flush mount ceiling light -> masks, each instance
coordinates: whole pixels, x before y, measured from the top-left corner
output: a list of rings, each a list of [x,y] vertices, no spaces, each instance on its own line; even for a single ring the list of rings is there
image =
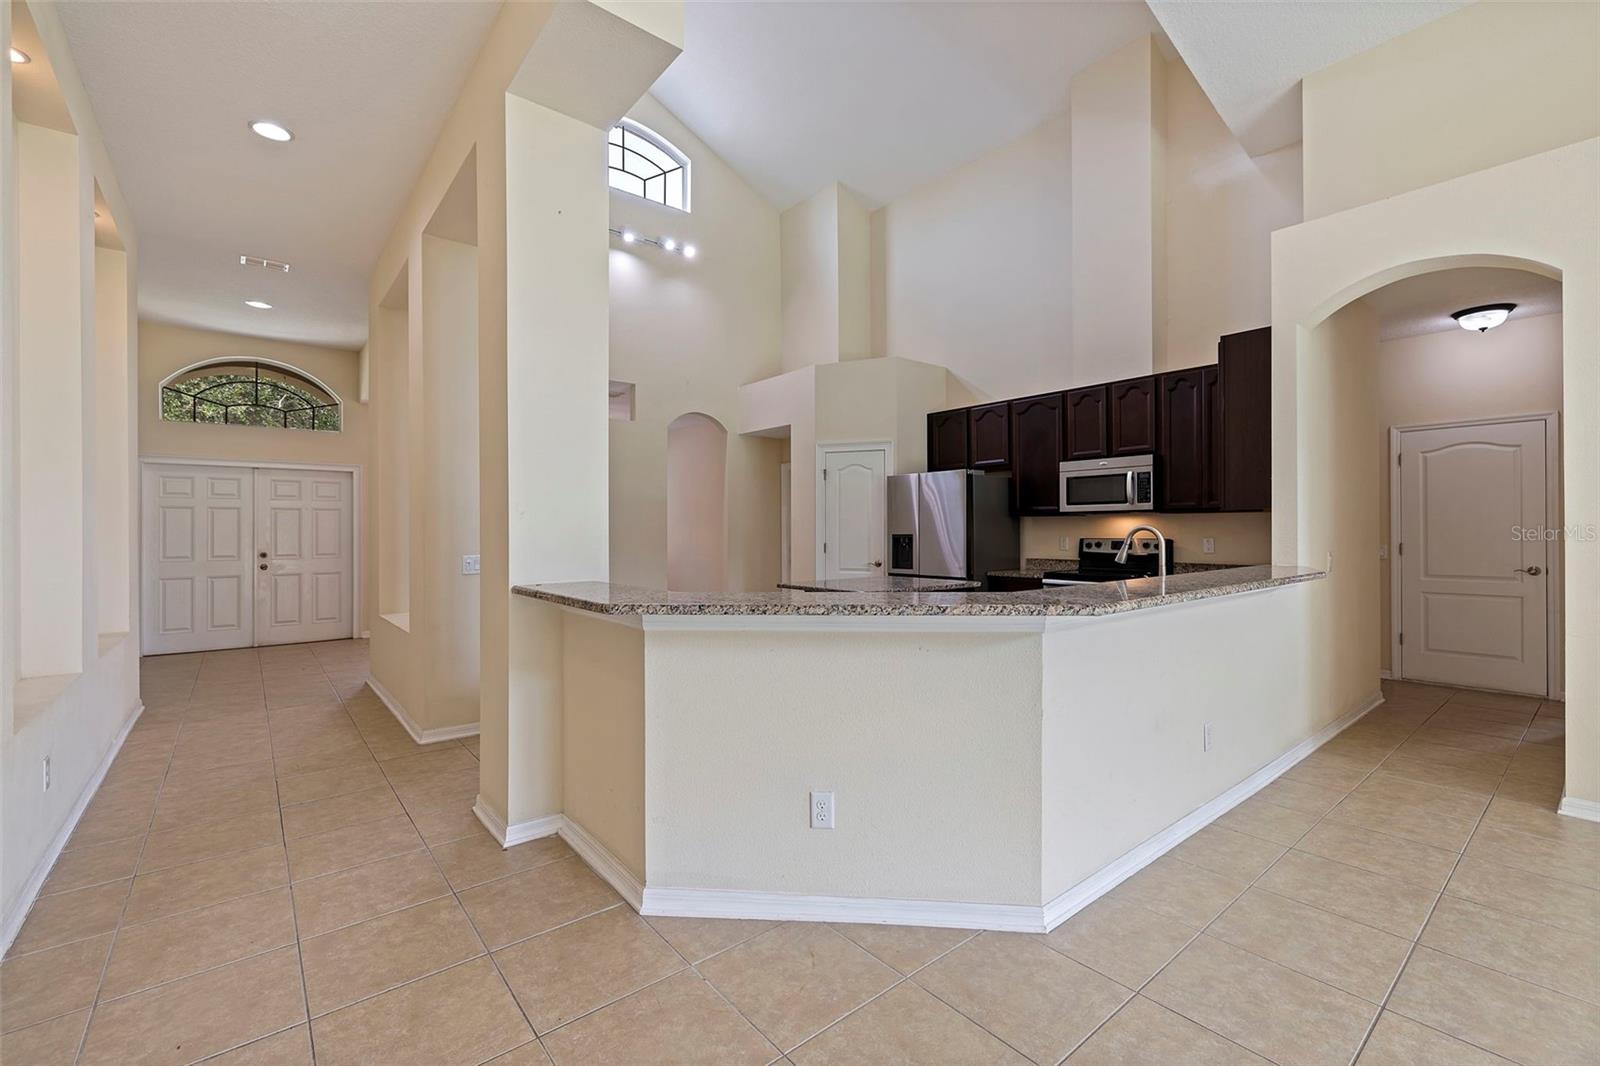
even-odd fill
[[[1484,332],[1502,324],[1517,305],[1513,303],[1498,303],[1469,308],[1454,312],[1451,316],[1463,329]]]
[[[240,266],[253,266],[284,273],[289,272],[290,266],[287,262],[274,260],[262,257],[240,254],[239,259]]]
[[[28,54],[13,46],[9,48],[9,58],[11,63],[18,65],[30,63],[32,58]]]
[[[287,142],[292,140],[294,135],[290,130],[278,123],[266,120],[255,120],[248,124],[249,128],[260,137],[276,142]]]
[[[272,304],[259,300],[252,299],[244,301],[245,305],[253,308],[263,310],[272,309]]]

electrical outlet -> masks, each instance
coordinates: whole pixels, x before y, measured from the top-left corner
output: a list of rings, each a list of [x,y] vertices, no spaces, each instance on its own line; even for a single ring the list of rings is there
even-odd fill
[[[1202,550],[1204,554],[1215,554],[1216,548],[1215,538],[1207,537],[1202,539]]]
[[[1059,548],[1063,551],[1070,551],[1074,549],[1075,545],[1074,539],[1069,535],[1062,535],[1059,539]]]
[[[1385,560],[1389,558],[1389,546],[1386,544],[1380,544],[1378,552],[1378,556],[1380,560]]]
[[[48,755],[43,757],[42,764],[42,790],[48,792],[51,785],[51,759]]]
[[[1208,752],[1211,750],[1213,743],[1213,727],[1211,723],[1203,723],[1202,732],[1202,739],[1203,751]]]
[[[481,573],[481,556],[477,554],[470,554],[462,556],[462,575],[476,575]]]
[[[815,829],[835,829],[835,816],[834,795],[833,791],[811,791],[810,796],[810,828]]]

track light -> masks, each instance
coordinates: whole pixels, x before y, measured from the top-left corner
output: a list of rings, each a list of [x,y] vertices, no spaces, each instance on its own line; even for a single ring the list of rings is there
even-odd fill
[[[678,254],[687,259],[694,259],[698,253],[694,244],[683,243],[671,236],[651,237],[640,234],[630,227],[620,228],[609,228],[610,234],[619,238],[624,244],[647,244],[652,245],[669,254]]]

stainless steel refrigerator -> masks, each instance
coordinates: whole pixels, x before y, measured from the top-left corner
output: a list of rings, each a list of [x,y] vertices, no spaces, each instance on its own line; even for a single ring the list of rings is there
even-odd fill
[[[889,476],[888,481],[888,532],[890,574],[984,580],[990,571],[1014,569],[1020,565],[1020,522],[1010,508],[1010,475],[957,470]]]

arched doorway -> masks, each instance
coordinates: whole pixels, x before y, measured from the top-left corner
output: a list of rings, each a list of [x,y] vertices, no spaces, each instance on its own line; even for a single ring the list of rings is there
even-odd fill
[[[725,588],[727,431],[719,421],[705,414],[694,412],[680,416],[668,425],[667,437],[667,585],[670,590],[699,591],[719,591]]]

